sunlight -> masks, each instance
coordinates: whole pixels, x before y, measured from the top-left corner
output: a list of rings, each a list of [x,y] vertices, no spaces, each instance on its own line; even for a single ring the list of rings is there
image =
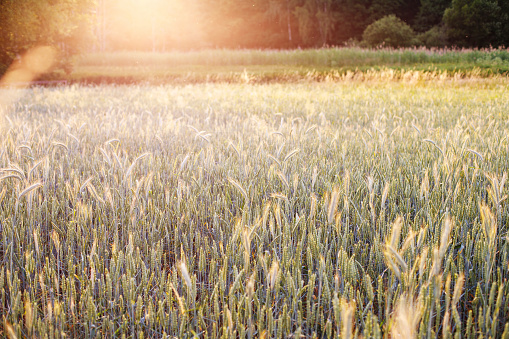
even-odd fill
[[[153,35],[152,28],[158,18],[158,6],[161,2],[154,0],[150,1],[132,0],[118,2],[117,3],[112,14],[113,18],[113,30],[121,33],[120,39],[135,45],[141,41],[138,40],[150,38]]]
[[[109,39],[116,48],[163,50],[174,45],[181,45],[191,40],[196,41],[199,29],[199,23],[193,6],[193,2],[176,0],[169,1],[153,0],[148,1],[138,0],[129,0],[125,1],[111,0],[104,10],[107,20],[106,28]]]

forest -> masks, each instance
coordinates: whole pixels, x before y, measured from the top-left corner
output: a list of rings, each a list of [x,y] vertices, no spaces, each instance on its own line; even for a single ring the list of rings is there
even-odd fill
[[[162,52],[174,50],[193,50],[207,48],[227,48],[288,49],[332,46],[359,45],[363,47],[407,47],[411,46],[477,48],[508,46],[509,39],[509,2],[504,0],[255,0],[248,1],[234,0],[148,0],[1,0],[0,5],[0,28],[1,64],[6,65],[25,50],[35,44],[49,44],[59,47],[62,52],[70,55],[80,52],[131,50],[143,50]]]

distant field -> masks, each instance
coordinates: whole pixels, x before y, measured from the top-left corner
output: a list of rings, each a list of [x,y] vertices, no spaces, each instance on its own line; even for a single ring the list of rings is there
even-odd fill
[[[47,77],[52,78],[65,78],[74,82],[103,83],[135,83],[146,82],[154,84],[175,83],[228,82],[245,82],[246,73],[251,82],[265,83],[270,82],[292,82],[304,80],[320,81],[329,78],[339,80],[351,73],[363,76],[370,72],[391,69],[396,71],[396,78],[402,78],[406,72],[421,72],[425,78],[435,74],[465,77],[487,77],[507,74],[509,70],[509,52],[505,50],[438,50],[410,49],[394,50],[390,49],[374,50],[355,48],[331,48],[323,49],[281,51],[261,50],[213,50],[163,53],[133,52],[100,53],[83,55],[77,59],[73,73],[69,76],[56,72]]]
[[[466,79],[447,77],[424,81],[387,81],[387,75],[374,81],[307,82],[279,84],[213,83],[178,86],[77,86],[1,91],[2,96],[21,97],[4,108],[0,128],[0,313],[5,319],[0,336],[35,337],[158,337],[247,338],[320,337],[409,338],[416,337],[505,338],[509,336],[509,236],[506,177],[509,166],[509,81],[503,77]]]

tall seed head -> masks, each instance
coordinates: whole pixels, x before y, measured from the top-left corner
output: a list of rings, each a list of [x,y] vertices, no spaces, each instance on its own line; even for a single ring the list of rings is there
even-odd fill
[[[189,289],[190,291],[192,288],[192,284],[190,276],[188,272],[187,266],[186,266],[185,262],[181,261],[180,263],[179,261],[178,267],[181,274]]]
[[[400,338],[411,339],[416,338],[418,331],[418,327],[422,314],[422,305],[412,300],[408,295],[404,294],[398,300],[395,314],[392,319],[393,323],[391,327],[391,334],[392,338]]]
[[[279,264],[275,259],[272,264],[271,268],[269,272],[269,287],[271,290],[275,287],[277,279],[279,275]]]
[[[339,200],[339,189],[337,186],[332,193],[331,196],[329,203],[328,210],[328,221],[330,224],[333,223]]]
[[[341,302],[341,317],[342,321],[341,330],[341,338],[348,339],[353,338],[353,324],[355,312],[356,307],[355,302],[347,302],[344,298]]]
[[[442,230],[440,244],[439,250],[439,254],[440,260],[443,259],[444,256],[449,244],[449,240],[450,234],[454,225],[454,219],[448,215],[445,219],[444,224]]]

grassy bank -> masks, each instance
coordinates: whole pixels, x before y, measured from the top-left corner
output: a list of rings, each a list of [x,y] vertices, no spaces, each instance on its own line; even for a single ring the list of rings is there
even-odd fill
[[[505,50],[438,50],[410,49],[394,50],[390,49],[374,50],[355,48],[331,48],[325,49],[281,51],[245,50],[214,50],[160,53],[133,52],[100,53],[83,55],[76,60],[74,71],[69,76],[59,72],[47,75],[48,79],[65,79],[71,82],[86,83],[135,83],[146,82],[154,84],[175,83],[228,82],[245,82],[247,78],[252,82],[264,83],[269,82],[292,82],[304,80],[320,81],[326,79],[341,79],[356,74],[368,74],[374,71],[391,69],[397,72],[396,78],[404,78],[405,73],[418,71],[428,78],[433,75],[469,77],[487,77],[505,75],[509,72],[509,52]]]
[[[228,338],[337,337],[350,338],[415,337],[506,338],[509,334],[509,216],[504,185],[509,161],[508,83],[506,79],[471,79],[463,81],[408,83],[387,81],[358,83],[234,84],[202,84],[182,86],[117,86],[37,88],[11,93],[25,95],[5,109],[0,136],[0,313],[6,317],[1,337],[10,331],[20,337],[179,337]]]

